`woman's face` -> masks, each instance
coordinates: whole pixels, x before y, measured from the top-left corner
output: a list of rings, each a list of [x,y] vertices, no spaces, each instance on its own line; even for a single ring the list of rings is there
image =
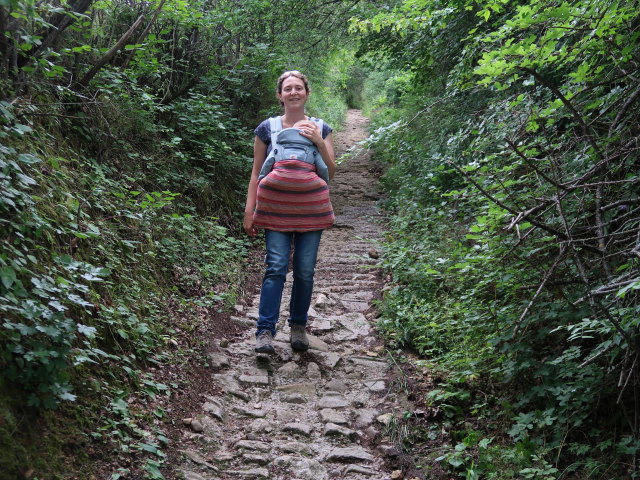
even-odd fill
[[[289,106],[295,107],[296,106],[303,106],[308,98],[308,94],[305,88],[304,82],[299,78],[292,76],[285,78],[282,84],[282,91],[278,94],[279,100],[284,103],[285,108]]]

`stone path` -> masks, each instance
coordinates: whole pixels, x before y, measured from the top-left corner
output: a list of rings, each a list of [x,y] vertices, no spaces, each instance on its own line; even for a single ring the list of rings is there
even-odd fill
[[[254,323],[257,316],[258,297],[249,305],[237,305],[235,321],[247,324],[247,333],[240,341],[222,345],[211,357],[215,378],[225,395],[205,397],[200,413],[184,420],[183,463],[179,468],[186,480],[238,479],[313,480],[380,480],[400,477],[398,472],[386,472],[383,461],[385,445],[380,442],[384,424],[390,421],[387,370],[380,343],[372,331],[370,301],[379,294],[382,284],[379,271],[374,268],[377,255],[376,241],[381,233],[376,202],[380,195],[368,154],[362,154],[339,166],[331,191],[336,217],[336,226],[323,234],[316,276],[314,299],[310,313],[311,349],[303,354],[292,351],[288,343],[289,331],[285,321],[291,279],[289,274],[275,346],[276,356],[257,356],[254,352]],[[349,147],[353,138],[365,138],[367,121],[356,111],[350,111],[346,131],[335,136],[338,154]]]

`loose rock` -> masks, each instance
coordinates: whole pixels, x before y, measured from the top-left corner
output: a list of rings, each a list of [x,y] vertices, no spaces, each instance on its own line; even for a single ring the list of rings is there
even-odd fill
[[[334,462],[369,462],[373,461],[373,457],[368,453],[361,447],[348,447],[346,448],[337,448],[331,451],[327,456],[327,461]]]
[[[287,393],[296,393],[310,396],[315,395],[316,391],[316,383],[296,383],[294,384],[277,386],[277,390]]]
[[[349,402],[343,397],[339,395],[331,394],[328,393],[320,399],[317,403],[317,407],[322,409],[327,408],[342,408],[348,406]]]
[[[320,415],[322,422],[326,423],[343,424],[347,424],[348,422],[347,418],[342,414],[332,409],[324,409],[320,411]]]
[[[307,424],[301,423],[288,423],[283,426],[283,431],[287,431],[303,435],[308,436],[310,435],[312,430],[312,426]]]

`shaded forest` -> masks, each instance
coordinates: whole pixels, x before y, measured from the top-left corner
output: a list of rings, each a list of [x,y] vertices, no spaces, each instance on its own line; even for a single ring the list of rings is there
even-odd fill
[[[163,408],[147,408],[179,387],[157,377],[160,365],[183,365],[202,357],[203,342],[190,319],[228,311],[240,295],[252,243],[241,234],[242,203],[251,166],[252,129],[265,117],[278,112],[274,81],[285,69],[302,69],[312,80],[310,112],[340,126],[347,108],[362,108],[372,119],[371,136],[365,144],[385,166],[386,243],[380,262],[390,275],[377,325],[391,356],[424,373],[423,410],[408,413],[392,436],[426,473],[436,464],[457,478],[605,479],[638,477],[640,442],[638,299],[640,248],[639,166],[640,5],[633,1],[454,0],[221,2],[160,0],[145,2],[0,0],[0,311],[2,315],[0,334],[0,478],[74,478],[106,458],[134,458],[110,472],[112,478],[162,478],[168,438],[151,420],[167,421]]]

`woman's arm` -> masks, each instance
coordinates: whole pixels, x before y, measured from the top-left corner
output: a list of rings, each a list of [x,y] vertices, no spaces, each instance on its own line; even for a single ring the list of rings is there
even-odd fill
[[[245,206],[243,226],[246,233],[252,237],[256,236],[257,230],[253,225],[253,212],[255,208],[258,184],[259,173],[266,158],[266,154],[267,146],[257,135],[254,140],[254,154],[253,165],[247,193],[247,197]]]
[[[301,135],[311,140],[316,146],[320,154],[327,165],[329,173],[329,178],[333,179],[335,173],[336,167],[335,153],[334,149],[332,133],[329,133],[326,138],[322,139],[322,133],[314,121],[305,121],[300,123]]]

